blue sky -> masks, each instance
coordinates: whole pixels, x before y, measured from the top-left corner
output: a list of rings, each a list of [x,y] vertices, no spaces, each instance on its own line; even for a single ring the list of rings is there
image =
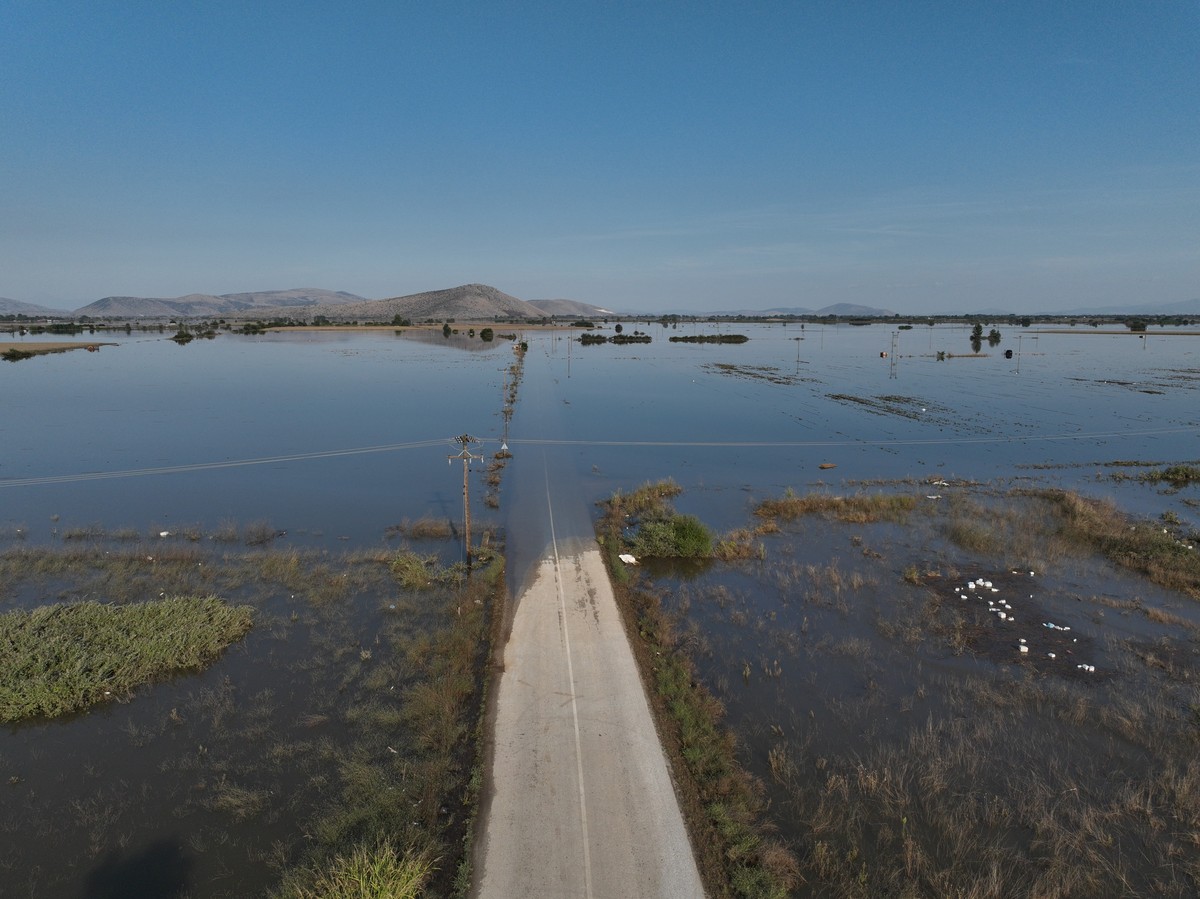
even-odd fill
[[[0,296],[70,309],[106,295],[169,296],[313,286],[380,298],[478,281],[524,298],[566,297],[622,309],[727,309],[860,303],[914,313],[1002,308],[1026,312],[1200,298],[1200,4],[1192,0],[986,2],[436,2],[280,3],[0,0]]]

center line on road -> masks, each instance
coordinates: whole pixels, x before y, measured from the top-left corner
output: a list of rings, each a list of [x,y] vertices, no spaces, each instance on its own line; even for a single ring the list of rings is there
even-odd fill
[[[583,849],[585,899],[592,899],[592,880],[584,782],[579,721],[572,658],[566,613],[565,599],[560,562],[555,532],[548,473],[548,469],[544,454],[543,458],[545,475],[547,504],[554,561],[555,577],[560,607],[559,611],[566,655],[575,741]]]

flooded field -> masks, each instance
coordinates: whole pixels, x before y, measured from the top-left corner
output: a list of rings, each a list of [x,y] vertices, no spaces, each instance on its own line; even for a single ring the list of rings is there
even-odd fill
[[[1200,873],[1196,598],[1065,534],[1054,490],[1115,503],[1107,516],[1151,523],[1185,548],[1200,529],[1200,486],[1183,476],[1200,461],[1200,339],[1186,336],[1040,332],[1001,325],[1002,343],[972,355],[967,327],[646,325],[651,344],[580,346],[568,332],[527,332],[523,372],[514,378],[512,345],[350,332],[223,337],[182,346],[146,335],[94,352],[34,358],[0,368],[9,426],[0,465],[0,611],[86,598],[126,602],[175,593],[209,593],[256,608],[255,626],[215,664],[70,718],[9,725],[0,737],[4,884],[11,895],[249,895],[266,893],[314,852],[397,827],[406,845],[437,854],[461,838],[462,811],[411,792],[418,781],[464,795],[471,766],[435,770],[418,728],[391,696],[446,677],[428,668],[432,646],[462,618],[462,585],[447,580],[416,588],[396,561],[413,550],[439,572],[458,562],[463,468],[445,463],[463,432],[484,438],[470,479],[474,526],[503,536],[510,593],[546,548],[545,482],[551,483],[559,538],[591,535],[599,499],[668,476],[684,488],[675,505],[719,531],[762,528],[761,502],[794,495],[911,495],[914,508],[901,519],[857,522],[804,514],[756,534],[761,556],[694,567],[642,566],[643,584],[677,615],[704,684],[724,703],[744,761],[767,785],[768,817],[799,862],[799,895],[1193,895]],[[742,344],[671,344],[670,335],[746,333]],[[406,519],[441,523],[429,542],[392,530]],[[494,484],[489,471],[505,438],[513,455]],[[440,871],[437,890],[453,892],[455,871]],[[470,597],[465,607],[487,609],[491,595]]]

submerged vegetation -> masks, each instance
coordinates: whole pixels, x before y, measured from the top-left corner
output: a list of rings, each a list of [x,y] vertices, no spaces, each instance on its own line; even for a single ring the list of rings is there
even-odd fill
[[[464,896],[470,881],[470,841],[481,779],[482,706],[493,625],[504,594],[503,558],[488,551],[474,576],[441,560],[458,556],[451,542],[438,555],[383,548],[340,555],[269,547],[221,550],[180,537],[148,545],[104,535],[50,549],[22,545],[0,552],[0,598],[16,607],[5,613],[0,648],[13,645],[13,628],[54,648],[47,679],[69,681],[76,675],[112,693],[105,712],[54,724],[69,731],[32,730],[31,757],[17,750],[0,756],[0,774],[10,785],[0,816],[0,870],[6,883],[32,895],[64,895],[100,858],[125,859],[126,848],[159,833],[162,813],[173,816],[180,861],[194,895],[363,896]],[[102,670],[128,668],[142,650],[175,656],[187,630],[173,601],[140,602],[138,597],[161,592],[225,596],[195,601],[203,620],[216,620],[221,606],[257,626],[198,679],[181,677],[133,695],[98,676]],[[100,617],[83,630],[102,634],[112,654],[102,663],[75,666],[46,633],[70,608]],[[37,757],[45,751],[43,736],[58,741],[66,733],[76,746],[66,786],[56,786]],[[154,606],[163,609],[134,646],[120,641],[136,632],[108,621],[116,613],[146,614]],[[29,820],[53,828],[56,866],[45,865],[44,833]],[[49,593],[63,601],[49,612],[33,606]],[[27,679],[7,656],[0,676]],[[126,605],[74,601],[86,595],[105,595]]]
[[[789,488],[782,498],[764,500],[755,508],[755,514],[766,521],[793,520],[806,515],[821,515],[845,522],[862,523],[881,521],[903,521],[917,505],[917,497],[910,495],[889,494],[885,493],[842,496],[820,493],[797,495]]]
[[[1194,756],[1200,733],[1200,660],[1195,643],[1200,616],[1187,598],[1200,596],[1195,535],[1128,516],[1111,504],[1059,490],[992,492],[943,485],[942,497],[787,495],[756,507],[757,517],[793,523],[765,537],[767,562],[672,576],[666,568],[652,585],[639,575],[637,591],[626,591],[642,642],[652,639],[649,676],[667,696],[676,665],[694,666],[678,682],[719,697],[739,725],[737,759],[773,787],[763,814],[794,861],[787,875],[796,895],[869,899],[876,896],[1193,896],[1200,881],[1200,767]],[[676,728],[685,710],[669,702]],[[1145,580],[1118,588],[1113,577]],[[608,537],[622,522],[606,521]]]
[[[740,344],[745,343],[750,339],[745,335],[739,334],[717,334],[715,335],[694,335],[672,336],[669,338],[669,342],[688,343]]]
[[[746,529],[739,529],[720,537],[715,536],[696,516],[678,513],[670,502],[671,498],[679,495],[683,490],[670,479],[646,484],[629,494],[616,493],[605,502],[610,519],[624,521],[624,527],[615,534],[606,536],[602,542],[608,548],[610,566],[621,566],[619,555],[627,551],[636,557],[701,560],[713,558],[728,560],[755,556],[761,551],[755,541],[755,533]]]
[[[185,597],[180,596],[126,605],[105,605],[94,601],[44,606],[29,611],[13,610],[0,616],[0,721],[12,722],[34,717],[53,717],[82,709],[96,703],[128,695],[134,688],[174,672],[199,668],[217,657],[226,646],[243,636],[251,626],[252,610],[245,606],[232,606],[215,597]]]

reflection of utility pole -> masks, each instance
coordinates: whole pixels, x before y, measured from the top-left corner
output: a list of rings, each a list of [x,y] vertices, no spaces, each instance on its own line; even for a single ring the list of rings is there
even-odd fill
[[[891,337],[891,348],[889,370],[889,379],[897,379],[897,357],[898,331],[893,331]]]
[[[448,462],[457,459],[461,459],[463,463],[464,540],[467,570],[471,569],[471,543],[470,520],[469,487],[469,462],[473,460],[482,461],[483,456],[471,454],[469,450],[470,443],[478,442],[467,433],[453,439],[463,445],[460,453],[448,456]]]

